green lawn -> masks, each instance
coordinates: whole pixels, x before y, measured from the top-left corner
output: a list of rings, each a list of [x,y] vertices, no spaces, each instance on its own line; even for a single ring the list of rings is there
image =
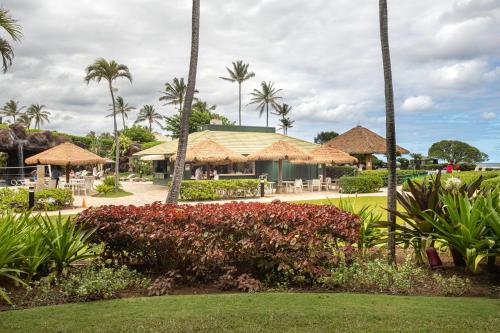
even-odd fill
[[[379,332],[392,331],[423,332],[470,332],[474,331],[493,332],[500,328],[500,300],[480,298],[409,297],[381,295],[306,293],[259,293],[255,294],[224,294],[177,296],[138,298],[44,307],[0,313],[0,332],[309,332],[351,332],[368,331]]]
[[[355,211],[359,210],[362,206],[367,205],[373,205],[377,207],[378,211],[382,213],[385,220],[388,212],[383,208],[387,207],[387,196],[360,196],[356,197],[343,198],[342,200],[350,200],[353,204]],[[325,204],[329,204],[338,205],[341,200],[338,198],[331,199],[321,199],[315,200],[297,201],[297,203]]]

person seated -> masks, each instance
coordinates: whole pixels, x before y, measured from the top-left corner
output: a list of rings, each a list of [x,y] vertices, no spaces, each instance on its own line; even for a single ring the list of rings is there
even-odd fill
[[[70,174],[70,178],[75,178],[76,175],[74,170],[72,169],[71,168]]]

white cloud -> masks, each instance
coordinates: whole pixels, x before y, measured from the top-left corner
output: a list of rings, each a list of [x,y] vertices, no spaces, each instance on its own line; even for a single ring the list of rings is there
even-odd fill
[[[416,111],[425,111],[433,109],[435,106],[435,104],[430,96],[412,96],[407,98],[406,98],[401,107],[402,110],[411,112]]]
[[[477,60],[460,62],[449,65],[443,66],[435,70],[431,75],[431,82],[438,87],[455,89],[466,88],[470,88],[494,79],[498,76],[497,69],[491,69],[485,61]]]
[[[492,120],[496,118],[496,113],[492,112],[485,112],[482,114],[482,118],[486,120]]]

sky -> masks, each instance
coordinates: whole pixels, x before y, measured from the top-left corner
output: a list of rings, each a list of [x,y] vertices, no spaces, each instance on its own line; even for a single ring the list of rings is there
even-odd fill
[[[335,131],[341,133],[359,124],[385,136],[385,103],[378,20],[378,0],[202,0],[200,40],[197,86],[199,98],[217,107],[216,111],[234,121],[238,119],[238,85],[219,79],[227,74],[225,67],[240,59],[248,63],[256,76],[243,84],[243,125],[265,126],[265,116],[260,117],[248,94],[263,81],[272,81],[281,90],[282,101],[292,106],[291,116],[295,123],[288,135],[310,140],[320,131]],[[84,83],[85,68],[100,56],[129,66],[134,82],[122,80],[115,83],[119,95],[138,109],[145,104],[153,104],[160,113],[166,116],[176,113],[172,106],[165,106],[158,100],[165,83],[176,77],[187,77],[190,51],[191,1],[157,0],[78,0],[0,0],[0,6],[10,11],[23,27],[24,39],[14,45],[15,55],[14,64],[7,74],[0,74],[0,105],[13,98],[22,105],[45,104],[51,113],[51,122],[44,128],[84,135],[90,131],[111,132],[113,124],[109,114],[110,96],[105,83]],[[395,97],[397,143],[411,151],[425,154],[433,142],[446,139],[464,140],[490,155],[490,162],[500,162],[500,0],[389,0],[389,26]],[[269,125],[277,126],[278,118],[272,114]],[[135,113],[129,117],[130,125],[136,117]]]

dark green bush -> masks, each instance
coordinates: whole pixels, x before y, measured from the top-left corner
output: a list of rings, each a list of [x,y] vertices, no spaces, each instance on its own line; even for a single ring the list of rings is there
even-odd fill
[[[407,181],[409,179],[420,177],[427,175],[427,171],[421,170],[396,170],[397,180],[397,184],[400,185]],[[388,186],[388,170],[367,170],[365,171],[361,171],[359,175],[374,176],[379,176],[383,182],[383,186]]]
[[[327,166],[326,169],[326,175],[327,177],[331,177],[333,179],[338,179],[342,177],[343,176],[355,176],[356,174],[356,168],[351,166]]]
[[[141,143],[152,142],[156,139],[154,136],[148,129],[138,125],[134,125],[134,126],[126,128],[122,130],[122,134],[131,139],[132,141]]]
[[[482,172],[476,171],[470,171],[447,173],[442,173],[442,182],[444,182],[451,177],[460,179],[462,183],[467,184],[473,183],[475,181],[482,175],[484,181],[483,183],[492,178],[500,177],[500,171],[486,171]],[[424,177],[420,177],[411,180],[416,183],[420,184],[424,181],[429,181],[430,177]],[[408,192],[409,188],[407,182],[405,181],[403,184],[403,190]],[[486,187],[487,185],[491,183],[487,183]]]
[[[191,201],[192,200],[210,200],[223,199],[247,197],[253,197],[258,195],[259,191],[259,180],[255,179],[236,179],[232,180],[191,180],[183,181],[181,185],[180,196],[181,200]]]
[[[378,192],[383,185],[382,179],[378,176],[371,175],[373,176],[366,176],[346,177],[348,176],[341,177],[339,183],[342,193],[369,193]]]
[[[34,209],[37,210],[52,211],[72,207],[74,198],[70,189],[44,189],[39,191],[35,192],[35,205]],[[10,209],[19,212],[24,211],[28,209],[28,189],[18,189],[14,190],[6,188],[0,190],[0,209],[6,210]]]

